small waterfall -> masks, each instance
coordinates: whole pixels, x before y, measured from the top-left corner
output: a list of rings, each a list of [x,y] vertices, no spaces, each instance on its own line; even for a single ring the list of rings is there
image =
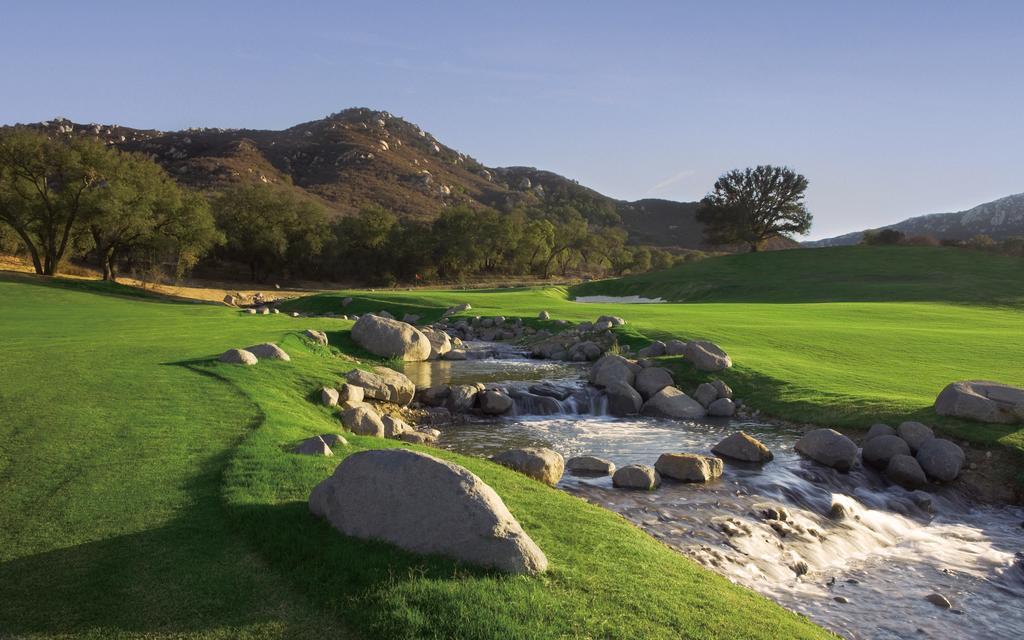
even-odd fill
[[[512,413],[515,416],[592,415],[596,416],[605,415],[607,408],[607,399],[604,393],[590,385],[542,382],[537,384],[510,386],[507,391],[514,401]]]

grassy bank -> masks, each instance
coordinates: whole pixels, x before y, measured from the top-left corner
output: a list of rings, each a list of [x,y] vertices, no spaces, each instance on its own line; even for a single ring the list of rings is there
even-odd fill
[[[539,578],[501,576],[438,558],[418,558],[385,545],[346,539],[309,515],[304,502],[310,488],[329,473],[338,460],[295,457],[286,450],[304,436],[338,429],[336,420],[309,397],[318,385],[336,380],[353,362],[307,346],[294,332],[314,325],[342,345],[349,323],[335,319],[299,320],[284,316],[249,316],[221,307],[165,302],[111,285],[0,280],[0,335],[4,335],[0,388],[0,618],[0,634],[33,637],[438,637],[495,638],[602,637],[613,638],[824,637],[823,631],[752,593],[697,567],[616,516],[482,460],[442,454],[467,466],[494,487],[549,557],[552,571]],[[264,362],[252,369],[220,365],[210,359],[226,348],[279,340],[293,356],[292,363]],[[364,447],[397,445],[355,436],[342,456]],[[439,293],[405,303],[426,309],[437,303]]]
[[[622,338],[639,344],[653,338],[705,338],[723,345],[737,365],[722,375],[744,398],[772,416],[849,428],[865,427],[876,421],[924,420],[956,436],[980,444],[999,444],[1024,452],[1024,429],[1019,425],[989,425],[937,418],[931,408],[937,393],[949,382],[980,377],[1024,386],[1024,260],[956,249],[905,247],[848,247],[719,257],[653,274],[584,284],[569,290],[558,288],[497,290],[335,293],[295,300],[290,308],[342,312],[341,298],[355,295],[354,312],[384,309],[430,314],[459,301],[473,304],[472,314],[534,317],[541,309],[568,320],[591,320],[602,313],[621,315],[629,321]],[[583,304],[569,300],[576,295],[629,295],[661,296],[675,303],[655,305]]]

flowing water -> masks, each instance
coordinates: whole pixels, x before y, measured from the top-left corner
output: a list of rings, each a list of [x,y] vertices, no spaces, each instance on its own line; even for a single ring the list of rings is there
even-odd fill
[[[586,368],[569,364],[527,360],[506,347],[470,345],[471,351],[484,357],[460,362],[418,363],[405,371],[419,384],[499,382],[515,396],[514,416],[442,427],[440,446],[475,455],[488,455],[511,447],[546,446],[568,457],[585,454],[608,458],[618,466],[634,463],[653,464],[661,453],[674,451],[709,452],[714,443],[740,429],[763,441],[775,454],[775,459],[762,467],[727,461],[722,479],[702,486],[668,481],[650,493],[613,489],[609,477],[564,476],[558,487],[623,515],[666,544],[737,583],[745,585],[849,638],[1024,638],[1024,508],[972,505],[952,489],[913,493],[888,484],[874,471],[860,468],[846,475],[802,459],[793,450],[799,431],[753,421],[734,420],[674,421],[640,418],[615,418],[604,415],[601,394],[581,381]],[[565,399],[534,395],[529,386],[543,379]],[[937,592],[952,602],[952,609],[942,609],[925,598]]]

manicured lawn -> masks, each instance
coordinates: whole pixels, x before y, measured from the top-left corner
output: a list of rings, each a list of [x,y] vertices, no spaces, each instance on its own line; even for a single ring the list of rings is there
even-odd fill
[[[937,418],[931,408],[936,395],[949,381],[978,378],[1024,386],[1024,260],[958,249],[915,247],[849,247],[720,257],[634,278],[587,283],[568,291],[558,288],[475,291],[343,292],[295,300],[292,308],[340,311],[342,297],[357,296],[348,312],[385,309],[426,315],[458,302],[472,303],[471,314],[533,317],[547,309],[556,317],[577,321],[612,313],[630,321],[620,339],[641,345],[652,338],[709,338],[726,348],[737,366],[722,375],[744,399],[772,416],[848,428],[866,427],[876,421],[923,420],[961,438],[982,444],[999,443],[1024,452],[1024,429],[1019,425],[987,425]],[[571,295],[631,295],[662,296],[674,303],[655,305],[585,304],[569,301]],[[698,379],[681,364],[666,358],[695,384]]]
[[[338,459],[309,459],[286,452],[301,437],[338,429],[337,419],[310,399],[318,385],[338,379],[353,361],[309,347],[295,333],[310,326],[327,329],[333,343],[345,345],[346,321],[246,315],[222,307],[162,302],[96,282],[44,284],[21,278],[0,285],[0,637],[188,637],[733,638],[823,637],[827,634],[804,620],[694,565],[612,514],[482,460],[436,452],[466,465],[496,489],[551,561],[551,572],[536,578],[502,576],[438,558],[420,558],[381,544],[346,539],[309,515],[304,502],[310,488],[332,470]],[[250,369],[211,362],[221,350],[268,340],[279,341],[293,357],[292,363],[264,362]],[[397,445],[355,436],[340,456],[364,447]],[[428,307],[441,299],[436,294],[410,304]],[[537,293],[512,293],[514,305]],[[568,305],[554,292],[545,294],[552,304]]]

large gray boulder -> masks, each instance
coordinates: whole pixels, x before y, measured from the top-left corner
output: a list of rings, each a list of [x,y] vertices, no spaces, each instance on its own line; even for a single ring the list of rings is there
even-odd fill
[[[514,402],[512,398],[503,391],[496,389],[488,389],[478,395],[481,410],[484,414],[493,415],[499,415],[508,412],[513,406]]]
[[[655,470],[662,476],[669,477],[684,482],[704,483],[721,476],[724,468],[723,462],[720,458],[691,453],[666,453],[660,455],[655,465]]]
[[[561,479],[564,471],[564,458],[558,453],[548,448],[520,448],[502,452],[491,457],[492,461],[512,469],[546,484],[553,486]]]
[[[797,452],[821,464],[846,472],[852,468],[855,462],[858,450],[857,445],[849,438],[832,429],[820,428],[809,432],[796,442],[795,448]]]
[[[423,333],[410,324],[372,314],[364,314],[352,327],[351,336],[357,344],[371,353],[384,357],[396,357],[406,361],[420,361],[427,360],[431,353],[431,343]]]
[[[533,574],[546,570],[548,560],[513,516],[493,489],[465,468],[419,452],[401,449],[360,451],[347,457],[336,469],[333,475],[316,486],[310,495],[309,508],[314,515],[327,519],[334,528],[349,536],[385,541],[412,552],[445,555],[470,563],[518,574]]]
[[[446,407],[453,413],[466,413],[474,408],[480,389],[475,385],[452,385],[446,400]]]
[[[384,437],[394,439],[398,439],[405,433],[414,430],[409,425],[399,418],[389,415],[385,415],[380,418],[384,428]]]
[[[335,389],[328,387],[323,387],[321,390],[321,401],[324,406],[333,407],[338,405],[339,399],[339,392]]]
[[[408,377],[401,373],[385,367],[375,367],[372,372],[356,369],[346,374],[346,379],[349,384],[363,388],[365,397],[382,401],[389,402],[405,406],[412,402],[415,392],[415,385]]]
[[[282,349],[277,345],[273,343],[263,343],[244,348],[259,359],[266,359],[286,361],[290,361],[290,356]]]
[[[962,449],[950,440],[939,438],[931,438],[923,443],[916,453],[916,459],[924,472],[930,479],[941,482],[951,482],[957,478],[965,461],[965,455]]]
[[[328,339],[325,332],[312,329],[306,329],[303,335],[308,339],[322,346],[328,345]]]
[[[712,383],[701,383],[696,389],[693,395],[693,399],[700,403],[702,406],[707,407],[713,402],[718,399],[718,390]]]
[[[356,434],[383,438],[385,435],[385,427],[380,417],[370,405],[366,404],[358,404],[345,409],[342,413],[342,424],[352,432]]]
[[[642,369],[636,373],[634,386],[645,401],[650,398],[666,387],[674,385],[674,380],[672,375],[669,370],[661,367],[648,367]]]
[[[218,359],[220,362],[233,364],[250,365],[254,365],[258,363],[258,359],[255,355],[248,351],[240,349],[229,349],[222,354]]]
[[[883,423],[876,423],[871,426],[864,438],[864,442],[877,437],[885,435],[896,435],[895,429]]]
[[[603,388],[617,382],[621,382],[633,386],[636,373],[640,368],[619,355],[609,354],[598,359],[591,368],[589,379],[591,384]]]
[[[655,341],[645,347],[640,349],[637,353],[641,358],[659,357],[665,355],[667,348],[665,343],[661,341]]]
[[[701,371],[711,372],[723,370],[732,366],[731,358],[721,348],[709,341],[697,340],[687,343],[683,357]]]
[[[711,450],[716,455],[744,462],[761,463],[773,460],[773,453],[760,441],[742,431],[731,434],[714,446]]]
[[[338,389],[338,404],[342,404],[346,403],[353,404],[357,404],[363,402],[365,397],[365,391],[363,387],[354,384],[344,383]]]
[[[899,455],[909,456],[911,452],[910,446],[901,437],[894,435],[881,435],[865,441],[862,450],[862,458],[865,464],[884,470],[888,465],[892,457]]]
[[[333,456],[333,452],[325,440],[320,436],[315,436],[299,443],[296,447],[292,449],[293,453],[301,455],[320,456]]]
[[[673,339],[666,341],[666,355],[675,356],[683,355],[685,353],[686,343],[677,339]]]
[[[732,417],[735,413],[736,409],[735,404],[730,398],[719,398],[709,404],[707,411],[708,415],[714,417]]]
[[[646,401],[641,410],[642,415],[675,419],[694,419],[706,416],[706,409],[700,404],[675,387],[666,387]]]
[[[927,484],[927,478],[918,461],[910,455],[898,454],[890,458],[885,469],[885,476],[892,482],[910,490],[920,489]]]
[[[944,388],[937,397],[934,407],[938,415],[951,416],[975,421],[1008,424],[1024,421],[1024,389],[990,381],[959,381],[951,384]]]
[[[608,460],[602,458],[591,456],[577,456],[566,461],[566,467],[570,472],[578,474],[597,475],[610,475],[616,472],[616,467],[614,463]]]
[[[934,438],[934,431],[929,427],[919,422],[909,421],[900,424],[897,428],[896,433],[901,438],[909,445],[911,452],[915,452],[928,440]]]
[[[419,330],[426,336],[431,346],[431,350],[428,359],[435,360],[444,356],[452,350],[453,346],[450,336],[444,331],[430,327],[425,327]]]
[[[613,474],[612,481],[614,487],[630,489],[652,490],[658,487],[661,482],[661,477],[655,469],[647,465],[637,464],[631,464],[616,470]]]
[[[635,415],[639,413],[643,405],[643,399],[640,394],[632,387],[627,384],[620,382],[616,382],[606,387],[605,391],[608,402],[608,413],[613,416],[622,416]]]

